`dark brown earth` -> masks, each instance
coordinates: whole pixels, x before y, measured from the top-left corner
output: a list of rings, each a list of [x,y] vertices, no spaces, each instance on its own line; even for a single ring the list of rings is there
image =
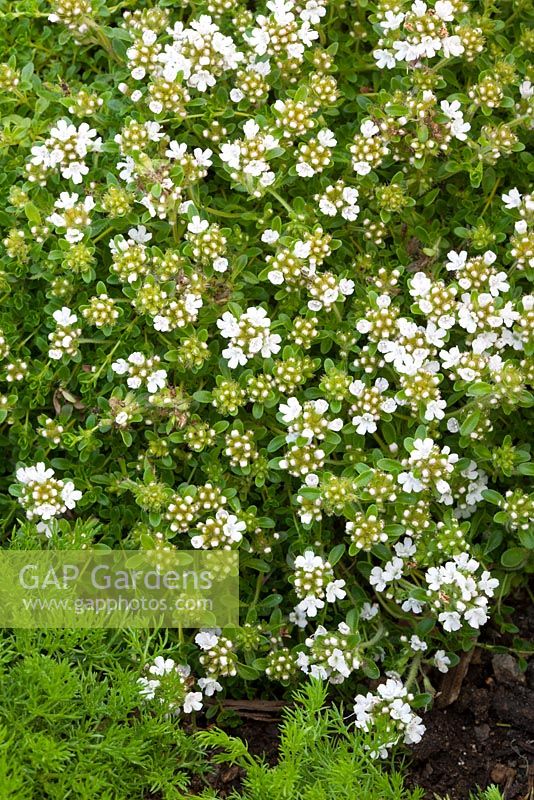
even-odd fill
[[[436,708],[424,717],[427,730],[422,742],[413,750],[413,758],[408,780],[412,786],[419,785],[427,790],[426,797],[449,795],[450,800],[465,800],[476,786],[484,788],[493,783],[498,785],[507,800],[526,800],[534,797],[534,672],[534,662],[527,671],[526,675],[517,671],[517,661],[510,655],[490,655],[484,651],[476,650],[457,702],[444,709]]]
[[[425,715],[426,733],[421,743],[412,750],[413,756],[408,780],[412,786],[419,785],[427,790],[426,799],[448,795],[451,800],[466,800],[477,785],[483,789],[492,783],[498,785],[507,800],[534,800],[534,659],[530,660],[525,672],[520,671],[518,657],[512,652],[497,652],[510,644],[510,637],[490,628],[482,645],[474,651],[457,700],[444,708],[439,708],[439,696],[432,711]],[[514,620],[523,639],[532,643],[534,630],[534,607],[526,604]]]
[[[244,723],[234,730],[228,731],[231,735],[236,735],[247,741],[251,753],[262,757],[270,764],[276,763],[278,752],[279,728],[277,723],[256,720],[252,720]],[[237,766],[221,765],[214,764],[212,774],[204,776],[204,781],[195,777],[192,782],[190,789],[192,793],[200,793],[208,787],[216,790],[221,798],[226,798],[232,791],[240,788],[244,771]]]

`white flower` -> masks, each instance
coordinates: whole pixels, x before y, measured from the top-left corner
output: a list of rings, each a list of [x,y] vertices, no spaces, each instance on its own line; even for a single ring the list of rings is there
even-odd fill
[[[81,162],[74,162],[74,161],[63,167],[61,169],[62,176],[67,179],[71,179],[74,184],[81,184],[85,175],[89,173],[89,169],[85,163]]]
[[[450,103],[448,101],[444,100],[440,102],[440,107],[444,114],[452,120],[463,117],[463,113],[461,109],[461,105],[459,101],[455,100]]]
[[[51,467],[47,469],[44,462],[38,462],[36,465],[25,468],[18,469],[16,473],[17,480],[25,484],[32,483],[36,483],[40,484],[44,483],[54,476],[54,471]]]
[[[174,140],[171,140],[167,149],[164,154],[171,160],[176,159],[181,159],[185,156],[187,149],[187,145],[184,143],[179,143]]]
[[[310,672],[311,677],[320,680],[326,680],[328,676],[327,670],[323,666],[315,664],[311,666],[309,673]]]
[[[499,587],[499,582],[497,578],[492,578],[490,573],[488,571],[484,571],[479,579],[478,584],[479,588],[489,597],[493,597],[495,589]]]
[[[325,604],[323,600],[312,595],[307,595],[304,599],[300,601],[297,607],[300,611],[304,613],[310,618],[314,618],[317,614],[317,612],[323,608]]]
[[[365,435],[368,433],[373,433],[377,431],[377,425],[373,415],[367,412],[366,412],[361,415],[352,417],[352,423],[355,427],[356,431],[359,435]]]
[[[355,289],[355,282],[351,280],[347,279],[341,279],[338,284],[340,292],[345,296],[349,296],[353,294]]]
[[[137,680],[137,682],[141,687],[140,692],[141,696],[148,700],[152,700],[155,698],[156,690],[160,685],[160,681],[156,679],[149,679],[145,677],[142,677]]]
[[[226,537],[232,542],[236,543],[241,541],[243,533],[246,529],[246,523],[235,516],[230,514],[227,517],[223,527],[223,531]],[[225,516],[227,512],[223,512]],[[219,517],[219,511],[217,515]]]
[[[327,662],[332,669],[346,678],[350,677],[351,671],[346,661],[345,656],[339,648],[334,648],[331,655],[328,657]]]
[[[128,231],[128,235],[131,240],[137,244],[144,244],[152,239],[152,233],[148,232],[144,225],[139,225],[139,226],[130,228]]]
[[[437,16],[444,21],[447,22],[453,21],[454,17],[454,7],[450,0],[436,0],[434,10]]]
[[[423,439],[418,438],[413,441],[412,450],[410,454],[410,463],[415,463],[421,461],[425,461],[430,456],[434,443],[433,438],[427,437]]]
[[[361,124],[360,129],[361,135],[365,138],[371,138],[379,133],[379,129],[377,125],[371,120],[367,120]]]
[[[166,370],[161,369],[155,371],[147,377],[147,388],[148,392],[152,394],[165,387],[167,374]]]
[[[486,608],[483,606],[474,606],[466,610],[464,617],[468,624],[473,628],[477,629],[486,623],[488,619]]]
[[[165,659],[161,656],[157,656],[154,661],[154,664],[149,667],[149,672],[154,675],[163,676],[172,672],[175,668],[175,661],[171,658]]]
[[[201,630],[195,637],[195,643],[203,650],[207,651],[215,647],[218,641],[219,637],[215,631],[211,630]]]
[[[202,697],[203,697],[201,692],[189,692],[185,697],[183,705],[183,711],[188,714],[194,711],[199,711],[202,707]]]
[[[274,285],[280,285],[284,283],[284,277],[283,273],[279,270],[271,270],[268,274],[268,278],[270,282]]]
[[[346,595],[346,591],[342,588],[346,585],[344,580],[336,580],[332,581],[327,585],[325,590],[327,602],[332,603],[339,599],[343,599]]]
[[[425,409],[424,415],[424,419],[427,421],[440,420],[444,418],[445,414],[445,410],[447,405],[445,400],[440,399],[429,401]]]
[[[446,37],[440,40],[443,53],[446,58],[459,56],[462,55],[465,49],[458,34],[452,36]]]
[[[406,558],[411,556],[415,554],[417,549],[413,541],[410,537],[406,537],[402,542],[398,542],[393,546],[397,556],[401,558]]]
[[[57,324],[63,326],[67,326],[74,325],[77,321],[77,316],[73,314],[70,308],[63,306],[60,310],[56,310],[53,314],[53,318]]]
[[[385,590],[387,583],[384,572],[381,567],[375,566],[371,571],[369,578],[370,585],[374,587],[377,592],[381,592]]]
[[[377,49],[373,51],[373,56],[379,69],[390,69],[394,68],[396,62],[394,57],[389,50],[381,49]]]
[[[312,45],[314,41],[319,38],[319,33],[310,26],[309,22],[305,21],[299,29],[297,34],[303,45],[308,47]],[[288,45],[287,50],[289,57],[301,59],[303,55],[304,51],[303,47],[299,47],[296,45]]]
[[[129,367],[128,363],[125,359],[121,358],[116,361],[117,362],[112,363],[111,367],[113,371],[117,374],[122,375],[128,373]]]
[[[292,422],[298,418],[302,412],[302,407],[298,400],[294,397],[290,397],[285,405],[283,402],[279,407],[279,412],[283,414],[282,418],[283,422],[287,424]]]
[[[434,664],[439,671],[443,673],[447,673],[449,669],[451,662],[450,658],[446,654],[445,650],[437,650],[434,656]]]
[[[461,619],[459,613],[454,611],[455,612],[443,612],[439,614],[438,619],[442,624],[445,631],[449,632],[453,632],[461,629]]]
[[[508,283],[507,276],[505,272],[500,272],[496,274],[490,275],[488,283],[489,283],[490,292],[492,296],[497,297],[501,293],[507,292],[510,288],[510,284]]]
[[[240,330],[238,322],[234,315],[227,311],[222,316],[217,322],[217,326],[219,329],[221,335],[225,338],[232,338],[238,335]]]
[[[312,25],[319,25],[322,17],[326,15],[326,7],[316,0],[307,0],[306,4],[300,15],[301,19],[307,21]]]
[[[410,285],[410,294],[414,297],[425,297],[429,292],[432,286],[432,282],[424,272],[418,272],[411,278]]]
[[[273,244],[279,239],[280,235],[278,232],[272,229],[267,229],[262,233],[261,240],[263,243]]]
[[[414,598],[409,597],[402,603],[401,607],[404,612],[409,613],[419,614],[423,611],[423,606],[421,602]]]
[[[216,692],[220,692],[223,688],[221,684],[215,679],[211,677],[203,677],[198,680],[198,684],[201,689],[206,696],[209,697],[213,696]]]
[[[515,209],[520,207],[522,203],[522,196],[518,190],[518,189],[514,187],[509,192],[502,195],[502,199],[504,203],[506,208],[509,210]]]
[[[242,348],[234,345],[230,345],[222,351],[222,355],[227,361],[230,369],[234,369],[239,366],[243,366],[247,363],[248,359]]]
[[[403,490],[409,493],[414,492],[419,492],[423,490],[423,484],[410,472],[401,472],[398,476],[398,483],[402,486]]]
[[[384,19],[380,21],[380,24],[383,29],[387,31],[389,30],[393,31],[398,29],[402,23],[405,17],[405,14],[401,12],[396,14],[391,10],[387,10],[385,14]]]
[[[337,145],[337,141],[333,132],[329,129],[321,129],[318,134],[317,137],[321,145],[325,147],[333,148]]]
[[[317,555],[316,556],[312,550],[306,550],[303,555],[297,556],[295,560],[295,567],[298,569],[303,569],[306,571],[311,572],[317,568],[323,567],[323,561],[321,557]]]
[[[421,0],[416,0],[411,4],[411,9],[412,13],[419,17],[423,17],[427,11],[427,4]]]
[[[459,117],[451,121],[450,130],[453,136],[457,139],[464,142],[467,138],[467,132],[471,129],[471,125],[463,120],[463,118]]]
[[[463,250],[458,253],[454,251],[450,251],[447,255],[448,260],[446,264],[447,270],[452,271],[462,270],[467,260],[467,251]]]
[[[69,481],[64,486],[61,491],[61,497],[66,508],[70,509],[74,509],[78,500],[80,500],[82,496],[82,491],[76,490],[73,483]]]
[[[427,651],[428,647],[427,643],[420,638],[420,637],[413,633],[409,641],[411,649],[415,652],[422,652]]]
[[[206,220],[202,220],[199,215],[194,215],[191,221],[187,226],[187,230],[191,233],[196,234],[201,233],[206,230],[209,226],[209,222]]]
[[[414,715],[406,727],[405,732],[404,740],[406,744],[416,744],[420,742],[426,730],[426,726],[422,722],[421,717]]]
[[[308,626],[308,622],[306,614],[297,606],[293,611],[289,613],[288,620],[299,627],[297,628],[303,629]],[[297,656],[297,663],[300,667],[299,658]],[[304,657],[303,652],[298,655]]]
[[[360,614],[360,619],[364,621],[369,621],[375,617],[379,612],[379,604],[372,604],[365,602],[362,607]]]
[[[408,41],[402,39],[393,43],[393,48],[395,51],[395,59],[398,61],[405,61],[409,62],[416,61],[420,55],[418,46],[409,43]]]

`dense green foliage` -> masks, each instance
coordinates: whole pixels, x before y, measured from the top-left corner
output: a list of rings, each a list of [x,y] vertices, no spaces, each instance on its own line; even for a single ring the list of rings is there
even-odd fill
[[[420,739],[437,679],[474,643],[489,617],[512,635],[510,596],[531,573],[534,514],[531,430],[534,380],[533,201],[529,193],[533,90],[530,56],[534,41],[524,0],[373,2],[330,0],[106,2],[99,0],[2,0],[0,72],[0,543],[3,548],[79,548],[240,550],[242,627],[222,631],[82,634],[3,635],[2,660],[7,691],[0,703],[4,735],[0,773],[12,797],[25,797],[21,781],[33,782],[46,797],[129,797],[137,781],[170,799],[177,795],[181,765],[198,757],[169,712],[220,711],[215,697],[288,696],[311,676],[330,684],[333,698],[350,704],[356,729],[324,745],[324,758],[343,775],[362,762],[353,750],[355,737],[386,730],[375,756]],[[289,761],[271,771],[251,763],[249,793],[281,780]],[[384,780],[395,797],[404,796],[395,779],[366,764],[370,793]],[[294,797],[334,797],[333,776],[314,793]],[[314,710],[324,736],[335,718]],[[382,681],[374,693],[367,692],[369,678]]]

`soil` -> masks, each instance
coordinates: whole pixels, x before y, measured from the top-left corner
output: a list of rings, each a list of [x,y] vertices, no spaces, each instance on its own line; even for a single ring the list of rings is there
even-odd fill
[[[511,637],[488,628],[480,647],[465,656],[458,667],[442,678],[440,692],[436,697],[433,709],[425,715],[426,732],[421,743],[412,749],[407,778],[408,786],[425,788],[425,799],[469,800],[471,791],[496,783],[507,800],[534,800],[534,657],[522,673],[517,659],[512,653],[502,652],[511,642]],[[278,726],[275,721],[268,721],[259,713],[259,719],[245,720],[241,726],[229,732],[248,741],[251,753],[263,756],[272,765],[277,760]],[[208,786],[216,790],[222,799],[241,787],[242,771],[236,766],[214,765],[213,771],[205,777],[205,782],[196,779],[191,791],[199,793]],[[524,640],[531,641],[534,630],[534,608],[527,606],[514,620]]]
[[[438,696],[434,707],[424,718],[427,730],[420,744],[412,749],[413,758],[408,780],[412,786],[419,785],[426,789],[425,797],[431,800],[435,795],[448,797],[452,800],[466,800],[476,787],[484,788],[493,783],[498,785],[506,800],[534,800],[534,659],[530,661],[525,672],[520,671],[517,659],[510,653],[497,653],[482,647],[474,650],[457,699],[448,706],[440,708]],[[530,606],[515,621],[523,638],[531,641],[534,630],[534,609]],[[507,637],[489,629],[485,644],[497,649],[509,643]]]
[[[232,735],[238,736],[248,742],[249,752],[262,757],[272,766],[276,763],[278,755],[279,728],[278,723],[255,720],[251,720],[228,732]],[[211,773],[204,778],[205,782],[196,777],[192,781],[190,789],[192,793],[200,793],[208,787],[216,789],[219,797],[226,798],[231,792],[240,788],[244,772],[241,768],[235,765],[219,765],[215,764]]]

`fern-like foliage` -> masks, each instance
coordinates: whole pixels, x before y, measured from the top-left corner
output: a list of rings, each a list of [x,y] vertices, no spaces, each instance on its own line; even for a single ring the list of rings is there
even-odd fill
[[[295,695],[295,706],[286,710],[281,727],[279,761],[273,768],[261,758],[251,756],[245,743],[217,729],[200,732],[197,737],[203,748],[217,748],[213,757],[218,763],[225,762],[239,764],[245,771],[242,791],[231,794],[232,800],[345,800],[420,800],[423,795],[422,789],[409,790],[404,787],[402,776],[387,764],[370,758],[369,753],[376,745],[371,738],[345,722],[342,710],[326,706],[326,687],[320,682],[312,681]]]

